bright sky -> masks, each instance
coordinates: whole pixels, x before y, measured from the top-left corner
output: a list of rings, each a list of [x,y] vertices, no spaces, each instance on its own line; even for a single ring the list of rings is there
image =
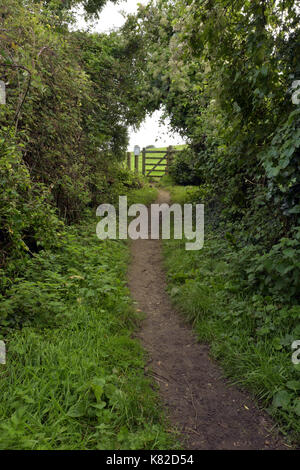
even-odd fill
[[[130,137],[129,148],[131,151],[135,145],[139,145],[141,148],[150,145],[154,145],[157,147],[162,147],[170,145],[184,144],[183,140],[179,135],[172,132],[169,125],[169,121],[165,119],[161,126],[159,123],[162,113],[161,111],[157,111],[150,116],[148,116],[137,132],[130,128],[129,133]],[[138,3],[146,4],[148,0],[128,0],[119,2],[117,5],[108,2],[100,14],[100,19],[90,24],[92,31],[103,32],[109,32],[110,30],[119,28],[124,24],[125,19],[121,12],[130,13],[136,12]],[[77,23],[80,28],[85,28],[87,25],[82,16],[78,16],[78,20]]]

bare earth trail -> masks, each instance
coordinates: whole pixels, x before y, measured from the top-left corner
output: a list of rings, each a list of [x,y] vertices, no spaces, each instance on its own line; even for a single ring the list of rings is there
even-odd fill
[[[157,240],[136,240],[131,243],[132,259],[128,275],[128,282],[133,298],[137,303],[137,307],[145,313],[146,317],[138,334],[143,346],[149,353],[149,370],[158,383],[162,400],[166,407],[170,421],[179,431],[182,438],[182,444],[185,449],[286,449],[281,438],[275,435],[272,429],[274,425],[266,414],[258,409],[249,396],[235,387],[231,386],[222,374],[221,368],[210,359],[208,346],[198,343],[195,335],[190,327],[179,314],[175,312],[166,290],[165,274],[162,267],[161,241]],[[169,202],[169,193],[160,189],[157,203]]]

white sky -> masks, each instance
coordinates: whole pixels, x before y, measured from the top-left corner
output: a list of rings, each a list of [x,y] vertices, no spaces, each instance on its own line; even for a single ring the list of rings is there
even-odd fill
[[[175,145],[185,143],[179,135],[172,132],[169,125],[169,121],[165,120],[160,126],[159,123],[162,113],[161,111],[157,111],[150,116],[148,116],[137,132],[132,129],[129,129],[130,142],[129,143],[129,150],[132,150],[134,145],[138,145],[142,148],[148,145],[154,145],[157,147],[163,147],[169,145]],[[117,5],[108,2],[100,14],[100,18],[89,25],[92,31],[103,32],[109,32],[110,30],[119,28],[124,24],[125,20],[121,12],[130,13],[136,12],[138,3],[146,4],[148,0],[128,0],[119,2]],[[86,28],[87,24],[84,20],[82,15],[79,14],[77,23],[79,28]]]

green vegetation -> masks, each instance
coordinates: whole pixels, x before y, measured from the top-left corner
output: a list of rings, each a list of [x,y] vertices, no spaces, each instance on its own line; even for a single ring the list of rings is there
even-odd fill
[[[157,405],[157,397],[152,384],[144,375],[144,354],[137,340],[132,339],[132,334],[139,320],[138,314],[134,310],[126,284],[128,253],[127,245],[119,241],[99,241],[95,235],[95,221],[66,230],[60,246],[56,251],[46,251],[38,255],[27,265],[26,277],[17,281],[9,299],[2,303],[2,310],[9,311],[10,317],[23,316],[23,331],[11,331],[6,335],[8,362],[0,370],[0,449],[159,449],[173,447],[174,441],[166,431],[166,424],[161,410]],[[147,189],[133,195],[141,202],[150,202],[156,195],[155,190]]]
[[[190,203],[194,203],[195,199],[199,192],[198,187],[189,185],[185,186],[175,185],[171,175],[167,175],[162,177],[159,183],[159,186],[166,189],[170,192],[172,202],[179,204]]]
[[[157,196],[157,189],[153,187],[147,186],[146,186],[141,189],[139,189],[131,190],[127,196],[127,198],[128,206],[132,204],[140,204],[149,205],[155,201]]]
[[[0,244],[1,253],[0,262],[0,294],[4,294],[26,267],[26,263],[33,253],[56,246],[65,223],[79,222],[90,210],[101,202],[112,202],[121,193],[132,187],[138,187],[139,183],[136,178],[122,167],[128,140],[127,127],[143,118],[144,112],[132,103],[138,101],[139,89],[136,85],[139,75],[134,66],[132,42],[122,39],[117,32],[110,35],[69,31],[73,21],[71,13],[66,10],[54,7],[57,2],[49,2],[49,8],[29,2],[9,0],[1,8],[0,67],[1,77],[7,84],[7,104],[0,107],[0,185],[1,189],[0,216],[1,227]]]

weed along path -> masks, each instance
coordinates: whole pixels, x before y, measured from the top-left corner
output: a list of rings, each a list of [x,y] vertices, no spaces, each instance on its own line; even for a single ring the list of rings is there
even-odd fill
[[[208,346],[198,343],[193,331],[180,315],[175,312],[166,290],[165,274],[162,265],[161,242],[157,240],[137,240],[131,242],[132,260],[128,274],[128,282],[133,298],[137,303],[137,307],[147,315],[138,334],[144,348],[149,352],[149,363],[147,372],[158,382],[161,397],[171,422],[180,432],[183,447],[189,450],[198,449],[275,449],[286,448],[279,437],[275,436],[272,430],[273,424],[266,414],[258,410],[251,398],[235,387],[229,385],[228,381],[223,377],[221,369],[210,359]],[[157,202],[169,202],[169,193],[160,189]]]

